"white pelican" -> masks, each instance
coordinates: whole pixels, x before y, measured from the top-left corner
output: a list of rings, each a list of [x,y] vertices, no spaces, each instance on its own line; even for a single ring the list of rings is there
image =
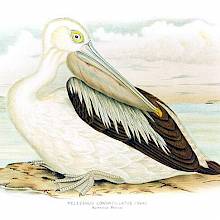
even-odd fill
[[[131,85],[125,78],[104,60],[98,52],[93,48],[90,37],[86,31],[79,23],[67,18],[52,20],[46,27],[43,33],[43,49],[42,58],[35,73],[15,83],[11,88],[8,95],[8,107],[11,118],[17,129],[39,155],[45,165],[51,169],[64,175],[64,178],[57,180],[60,191],[75,189],[84,195],[94,184],[95,180],[104,179],[116,183],[123,183],[138,184],[184,174],[191,174],[196,172],[210,174],[220,174],[220,166],[216,163],[207,159],[197,148],[179,121],[175,113],[164,103],[152,95]],[[39,90],[52,81],[56,75],[58,67],[63,63],[67,64],[73,75],[66,84],[67,89],[60,89],[47,96],[40,95]]]

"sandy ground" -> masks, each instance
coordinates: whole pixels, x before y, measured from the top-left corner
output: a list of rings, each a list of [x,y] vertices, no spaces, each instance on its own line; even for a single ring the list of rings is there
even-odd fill
[[[186,192],[190,193],[195,192],[212,187],[220,187],[220,175],[214,175],[216,176],[209,175],[193,174],[195,175],[179,176],[154,182],[136,185],[126,184],[113,184],[108,182],[102,181],[96,182],[95,186],[87,193],[87,196],[91,196],[94,195],[99,196],[115,194],[148,194],[166,192]],[[31,192],[36,192],[45,194],[49,196],[63,198],[77,197],[79,196],[78,192],[74,191],[70,191],[63,193],[56,191],[58,185],[54,183],[54,180],[58,178],[64,178],[59,174],[55,173],[45,168],[38,165],[34,165],[29,163],[13,163],[15,164],[10,164],[5,167],[0,169],[0,185],[7,190],[27,190]]]

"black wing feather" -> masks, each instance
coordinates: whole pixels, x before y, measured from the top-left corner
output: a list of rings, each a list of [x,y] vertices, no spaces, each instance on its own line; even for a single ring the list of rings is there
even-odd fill
[[[209,168],[204,168],[199,165],[199,160],[186,139],[175,122],[169,114],[159,103],[162,103],[166,106],[162,101],[150,94],[138,88],[137,88],[152,104],[161,109],[163,115],[161,119],[153,113],[149,113],[154,120],[154,122],[150,120],[148,121],[152,127],[165,141],[170,152],[171,153],[167,154],[160,148],[155,144],[153,140],[151,140],[147,144],[141,136],[141,143],[134,137],[129,138],[126,133],[121,123],[118,123],[118,133],[116,130],[111,120],[111,126],[107,128],[103,123],[101,119],[95,113],[94,108],[92,116],[89,115],[85,104],[84,100],[80,101],[78,95],[71,90],[71,77],[67,83],[67,89],[70,100],[75,110],[81,119],[89,125],[96,130],[105,134],[110,137],[120,141],[132,147],[146,155],[165,165],[177,170],[193,172],[198,172],[212,174],[216,174],[220,173],[220,167],[217,163],[208,161]]]

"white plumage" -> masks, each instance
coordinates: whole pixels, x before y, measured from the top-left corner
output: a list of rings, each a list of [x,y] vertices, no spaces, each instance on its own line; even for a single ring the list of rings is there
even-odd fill
[[[58,172],[65,174],[84,174],[91,170],[98,170],[119,176],[124,179],[126,183],[142,183],[178,175],[184,174],[184,172],[178,171],[161,164],[129,146],[121,142],[107,136],[93,129],[79,118],[68,98],[67,92],[62,89],[41,100],[37,100],[29,102],[25,101],[26,105],[15,105],[16,101],[10,104],[10,109],[16,109],[16,113],[13,113],[13,120],[18,127],[17,127],[40,156],[50,167]],[[20,97],[16,97],[17,102],[21,103]]]

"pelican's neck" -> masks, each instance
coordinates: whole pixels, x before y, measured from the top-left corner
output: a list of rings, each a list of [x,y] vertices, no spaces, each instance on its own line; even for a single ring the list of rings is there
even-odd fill
[[[43,87],[52,82],[56,75],[57,71],[58,68],[63,61],[64,59],[65,52],[59,50],[54,48],[50,48],[47,53],[43,53],[42,57],[36,72],[33,74],[19,81],[13,86],[12,90],[14,89],[16,93],[16,95],[20,97],[34,99],[38,98],[38,91]]]

